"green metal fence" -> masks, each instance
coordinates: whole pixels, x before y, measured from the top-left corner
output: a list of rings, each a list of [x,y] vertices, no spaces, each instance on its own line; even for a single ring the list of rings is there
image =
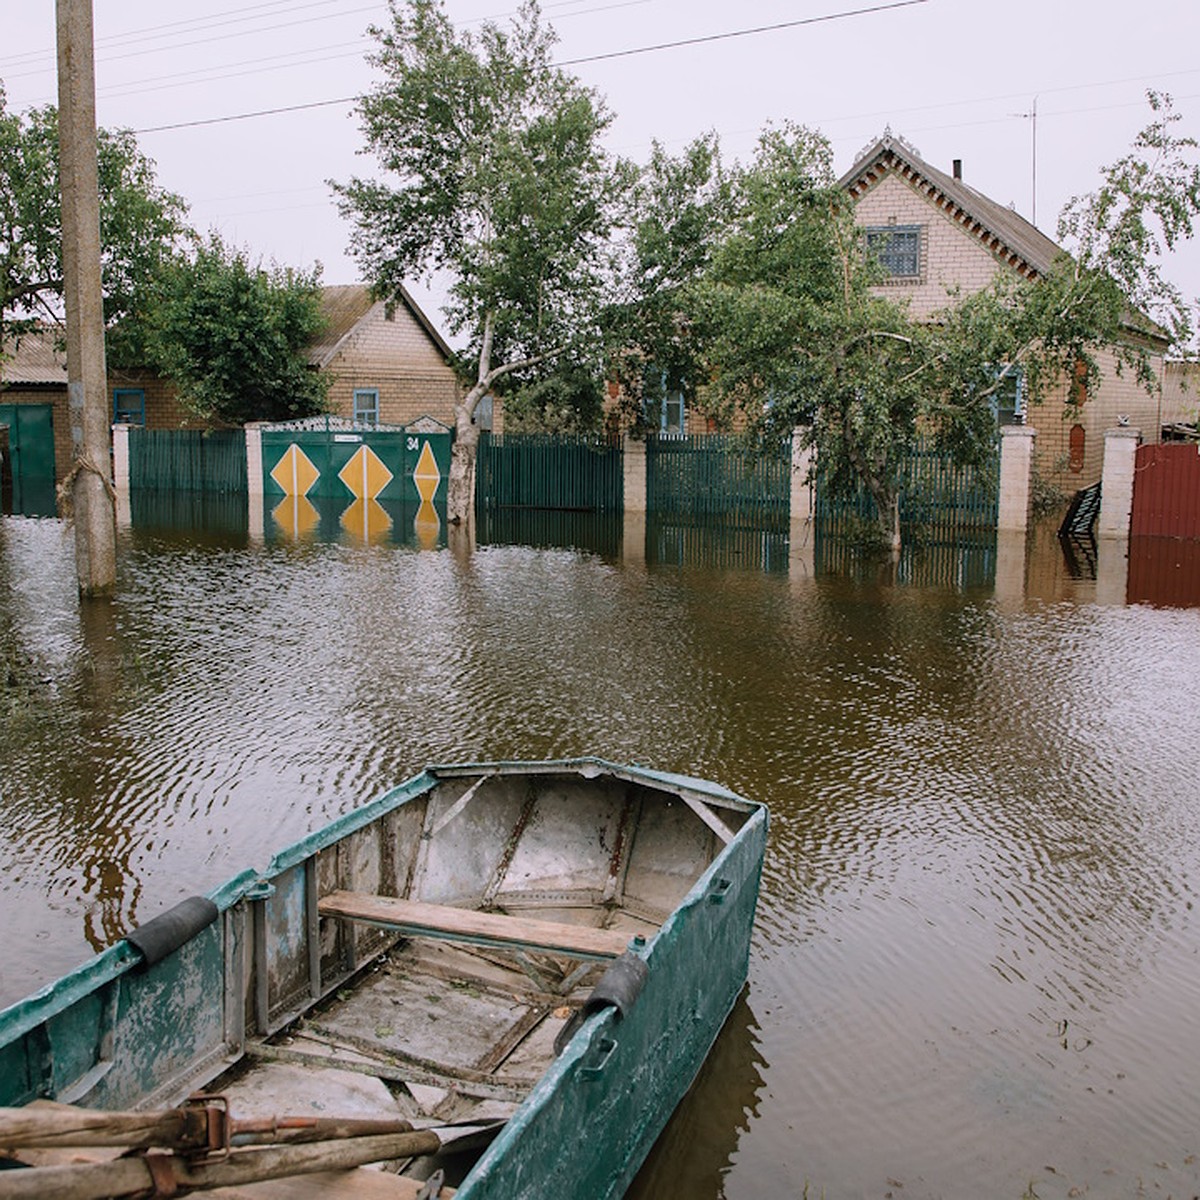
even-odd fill
[[[230,493],[247,491],[246,438],[242,430],[155,430],[132,428],[129,433],[130,489],[205,491]]]
[[[494,434],[481,433],[477,461],[477,495],[480,508],[510,507],[586,511],[620,511],[623,506],[623,455],[620,439],[600,437],[533,434]]]
[[[696,515],[733,514],[743,518],[787,520],[789,513],[791,457],[791,438],[752,443],[736,436],[711,434],[705,435],[654,437],[647,441],[647,506],[651,511],[685,513]]]
[[[984,467],[956,466],[947,453],[924,440],[908,455],[901,469],[899,484],[900,521],[903,528],[927,541],[953,539],[965,530],[995,529],[998,516],[999,469],[999,447]],[[853,535],[877,519],[875,507],[865,488],[861,486],[853,497],[831,497],[822,483],[818,470],[816,497],[816,520],[821,533],[832,536]]]

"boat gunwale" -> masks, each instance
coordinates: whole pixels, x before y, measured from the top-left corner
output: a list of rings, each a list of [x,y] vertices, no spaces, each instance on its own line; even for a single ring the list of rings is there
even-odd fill
[[[142,965],[142,955],[124,938],[29,995],[0,1010],[0,1047],[10,1044],[57,1016],[99,989],[112,983]],[[237,905],[260,880],[260,871],[245,869],[205,894],[217,907],[219,920],[230,909]]]

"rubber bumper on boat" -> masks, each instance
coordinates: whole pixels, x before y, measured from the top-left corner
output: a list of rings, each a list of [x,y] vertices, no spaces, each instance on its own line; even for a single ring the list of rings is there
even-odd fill
[[[643,989],[649,970],[647,964],[634,953],[627,951],[611,963],[581,1008],[574,1013],[556,1036],[554,1046],[556,1056],[561,1053],[579,1027],[590,1015],[607,1007],[615,1007],[621,1018],[630,1009]]]
[[[154,965],[185,943],[215,920],[219,910],[213,901],[205,897],[194,896],[186,899],[126,935],[126,940],[141,953],[145,966]]]

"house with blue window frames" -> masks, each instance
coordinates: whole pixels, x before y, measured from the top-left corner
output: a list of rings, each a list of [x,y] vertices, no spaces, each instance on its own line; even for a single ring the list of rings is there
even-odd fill
[[[987,287],[999,272],[1011,272],[1019,278],[1034,280],[1047,272],[1064,250],[1012,208],[999,204],[964,182],[961,160],[954,160],[949,175],[923,160],[912,145],[890,132],[866,147],[840,181],[854,202],[857,225],[863,230],[864,249],[881,268],[880,294],[905,301],[914,317],[929,317],[951,304],[955,295],[965,296]],[[1020,371],[1014,372],[997,405],[998,422],[1029,424],[1037,429],[1038,470],[1042,478],[1069,493],[1098,481],[1101,471],[1105,430],[1123,423],[1141,429],[1144,440],[1157,442],[1161,425],[1161,398],[1150,396],[1128,373],[1117,374],[1115,353],[1101,348],[1096,355],[1104,378],[1074,412],[1068,406],[1071,381],[1066,380],[1041,405],[1026,406]],[[1142,323],[1128,323],[1127,336],[1148,348],[1160,378],[1167,342]]]
[[[425,415],[451,426],[460,389],[448,345],[413,298],[405,291],[394,305],[374,300],[366,284],[322,288],[322,308],[327,321],[323,333],[308,349],[309,366],[330,378],[328,398],[331,413],[365,424],[406,425]],[[24,336],[0,367],[0,406],[28,406],[23,436],[54,442],[40,449],[54,461],[56,479],[64,478],[70,466],[70,425],[66,394],[67,379],[63,332],[49,327]],[[158,429],[201,428],[206,425],[180,403],[169,381],[147,370],[109,370],[109,390],[113,422]],[[499,428],[502,417],[499,404],[482,406],[476,419],[487,428]]]

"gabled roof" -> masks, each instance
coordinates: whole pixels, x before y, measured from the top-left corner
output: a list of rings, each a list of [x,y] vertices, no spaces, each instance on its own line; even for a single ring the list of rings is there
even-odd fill
[[[308,357],[311,365],[320,368],[328,365],[362,321],[377,309],[386,310],[387,303],[374,299],[370,286],[364,284],[324,286],[321,291],[321,308],[327,322],[325,331],[309,348]],[[401,288],[399,298],[446,360],[452,358],[452,351],[429,319],[406,290]]]
[[[887,174],[895,173],[977,240],[997,258],[1026,278],[1046,274],[1057,257],[1065,252],[1053,241],[1015,211],[997,203],[963,182],[935,168],[920,158],[906,141],[889,133],[882,137],[862,154],[839,182],[856,202]]]
[[[4,346],[5,354],[12,355],[11,359],[0,361],[0,383],[7,386],[55,384],[65,386],[68,380],[65,349],[59,351],[58,346],[65,342],[65,332],[61,327],[49,326],[23,334],[15,344],[9,343]]]

